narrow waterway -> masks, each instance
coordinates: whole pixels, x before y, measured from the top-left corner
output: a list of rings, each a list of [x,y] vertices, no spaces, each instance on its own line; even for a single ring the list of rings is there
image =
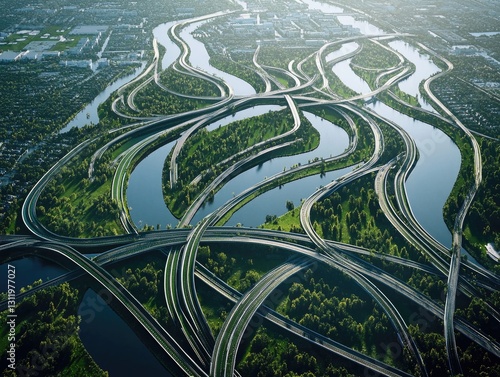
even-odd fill
[[[75,127],[79,128],[89,124],[97,124],[99,121],[98,110],[98,106],[106,101],[114,91],[118,89],[125,84],[129,82],[139,75],[144,69],[147,63],[143,62],[140,67],[136,68],[133,73],[123,77],[113,82],[83,109],[59,132],[64,133]]]
[[[372,91],[366,81],[359,77],[354,72],[350,67],[350,64],[353,58],[349,58],[338,63],[333,66],[332,70],[335,75],[340,78],[345,85],[359,94],[366,94]]]
[[[60,132],[61,133],[67,132],[74,127],[82,127],[89,124],[97,124],[99,121],[98,112],[98,106],[107,100],[111,94],[125,84],[129,82],[139,75],[146,68],[146,63],[142,62],[141,66],[137,68],[134,72],[113,82],[90,103],[75,116]],[[173,63],[177,59],[180,54],[180,48],[168,37],[168,30],[175,24],[182,21],[181,20],[164,23],[153,29],[153,35],[162,46],[167,50],[162,58],[161,69],[165,69]],[[109,38],[105,42],[106,45]]]
[[[342,25],[346,25],[358,30],[362,35],[372,36],[385,34],[384,30],[381,29],[371,24],[365,20],[359,20],[352,16],[343,16],[341,15],[337,17],[339,21]]]
[[[157,149],[141,161],[135,168],[130,176],[126,193],[127,203],[132,221],[138,229],[142,229],[146,225],[150,225],[164,229],[167,227],[175,227],[178,221],[171,213],[166,206],[163,198],[162,185],[162,175],[163,165],[166,157],[170,152],[175,142],[171,142]]]
[[[424,81],[433,75],[441,71],[433,62],[428,55],[422,53],[413,46],[412,46],[406,42],[399,40],[389,42],[389,46],[393,49],[397,51],[408,60],[415,65],[415,72],[408,78],[398,83],[398,87],[404,92],[417,98],[422,108],[432,112],[436,112],[433,108],[420,94],[419,85]]]
[[[276,158],[259,165],[240,174],[225,184],[216,194],[213,201],[201,208],[194,217],[192,223],[194,224],[236,195],[250,187],[276,174],[289,169],[298,164],[304,165],[312,161],[316,158],[326,158],[338,155],[345,151],[349,144],[349,137],[343,129],[311,113],[303,112],[306,117],[320,134],[320,145],[315,150],[298,155]],[[301,198],[306,198],[318,187],[335,178],[329,172],[325,178],[317,175],[299,180],[288,184],[279,189],[271,190],[273,194],[268,193],[253,200],[234,215],[228,225],[241,223],[247,226],[256,226],[263,223],[266,214],[283,214],[286,210],[285,206],[286,200],[293,200],[298,206]],[[266,199],[271,197],[279,190],[279,195],[282,199],[278,200]]]
[[[151,353],[124,320],[110,308],[102,298],[90,289],[85,294],[79,308],[79,314],[81,318],[79,337],[87,350],[98,365],[104,370],[108,371],[110,376],[172,376]]]
[[[459,149],[448,136],[438,129],[428,124],[416,120],[398,112],[380,102],[368,105],[376,112],[402,126],[415,141],[419,154],[419,160],[407,180],[406,185],[409,202],[415,217],[425,230],[446,247],[451,247],[452,239],[451,234],[446,225],[443,218],[443,208],[457,178],[461,162],[461,157]]]
[[[330,53],[325,56],[325,60],[327,63],[353,52],[359,47],[359,44],[355,42],[349,42],[341,45],[339,49],[334,51]]]
[[[330,4],[320,2],[312,0],[302,0],[302,2],[308,5],[308,9],[311,10],[315,10],[320,11],[326,14],[344,13],[344,9]]]
[[[292,201],[295,207],[300,206],[302,201],[311,195],[314,191],[351,171],[353,167],[348,167],[343,169],[327,172],[324,176],[316,175],[307,177],[299,180],[293,181],[282,186],[271,190],[257,197],[234,213],[226,224],[229,226],[235,226],[239,224],[248,227],[256,227],[264,223],[267,215],[275,215],[279,217],[287,212],[286,201]]]
[[[40,279],[44,282],[57,277],[69,271],[68,270],[53,262],[39,257],[31,256],[28,257],[12,261],[8,263],[0,265],[0,276],[7,276],[8,266],[9,264],[14,266],[20,273],[16,274],[16,290],[18,294],[20,288],[33,284],[33,282]],[[3,279],[0,279],[0,292],[7,292],[7,278]]]
[[[235,95],[250,95],[256,93],[255,89],[247,82],[237,77],[222,71],[212,66],[209,62],[210,58],[205,46],[203,43],[195,39],[191,34],[200,26],[207,21],[201,21],[189,25],[183,29],[180,33],[181,38],[188,44],[190,49],[189,62],[193,67],[196,67],[208,73],[223,79],[233,90]]]
[[[169,38],[168,33],[169,29],[174,25],[183,21],[179,20],[165,23],[160,25],[153,30],[153,34],[156,39],[166,50],[164,55],[161,59],[161,69],[164,70],[168,68],[180,55],[181,51],[179,47]]]
[[[273,175],[298,164],[306,164],[316,158],[336,156],[341,153],[348,147],[349,137],[343,129],[311,113],[303,113],[320,134],[320,145],[313,151],[299,155],[276,158],[266,162],[246,171],[229,181],[216,194],[213,201],[207,204],[198,211],[193,220],[194,224],[233,197],[253,185]],[[164,161],[174,144],[173,142],[156,150],[138,164],[131,175],[127,191],[127,202],[130,208],[130,214],[135,225],[140,228],[147,224],[164,229],[169,226],[175,227],[178,221],[167,208],[163,200],[161,177]],[[215,122],[206,128],[214,129],[228,124],[235,121],[278,110],[279,106],[272,105],[270,106],[258,106],[244,110]],[[309,184],[318,186],[325,183],[326,177],[322,178],[317,175],[315,183],[313,176],[309,179],[307,184],[303,183],[301,188],[306,188]],[[302,190],[304,198],[310,195]]]

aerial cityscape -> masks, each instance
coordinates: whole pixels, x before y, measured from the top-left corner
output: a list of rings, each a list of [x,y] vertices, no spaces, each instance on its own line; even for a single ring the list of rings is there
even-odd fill
[[[500,376],[500,7],[497,0],[360,0],[188,0],[98,1],[21,0],[4,4],[0,27],[0,364],[1,376]]]

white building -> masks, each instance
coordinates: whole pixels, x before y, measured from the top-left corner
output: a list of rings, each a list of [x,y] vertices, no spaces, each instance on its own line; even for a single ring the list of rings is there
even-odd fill
[[[9,51],[5,51],[2,53],[0,53],[0,62],[14,62],[20,59],[22,54],[18,52],[7,50]]]
[[[73,35],[97,35],[106,33],[109,27],[110,26],[104,25],[79,25],[81,26],[77,26],[68,34]]]
[[[36,51],[28,50],[22,55],[22,59],[25,60],[38,60],[41,55],[40,56],[40,52]]]
[[[63,66],[69,67],[86,68],[90,68],[92,63],[92,61],[90,60],[64,60],[66,61],[62,61],[59,63]]]

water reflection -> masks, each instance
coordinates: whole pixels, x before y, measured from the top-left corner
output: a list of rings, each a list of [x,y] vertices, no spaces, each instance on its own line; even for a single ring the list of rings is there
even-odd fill
[[[346,55],[355,51],[359,46],[359,44],[355,42],[347,42],[349,43],[344,43],[339,49],[330,53],[325,56],[325,60],[326,62],[330,62],[338,58]]]
[[[443,220],[442,209],[452,189],[460,168],[461,156],[458,148],[448,136],[438,129],[428,124],[416,120],[398,112],[382,103],[378,102],[369,106],[379,114],[393,121],[404,128],[410,135],[414,139],[419,152],[419,159],[415,167],[409,176],[406,185],[409,202],[416,218],[423,228],[438,241],[447,247],[451,247],[451,234]]]
[[[79,314],[82,318],[79,335],[85,347],[97,364],[104,370],[108,371],[110,376],[139,376],[143,375],[154,376],[172,376],[150,352],[122,318],[113,311],[100,296],[96,294],[93,290],[89,289],[85,294],[79,309]]]
[[[181,20],[165,23],[160,25],[153,30],[153,36],[157,39],[158,43],[162,45],[166,50],[164,55],[162,58],[161,69],[165,70],[167,68],[180,56],[181,51],[179,47],[169,38],[168,33],[169,29]]]
[[[408,60],[415,65],[415,72],[408,78],[398,83],[399,88],[406,93],[415,97],[417,97],[422,108],[434,112],[433,107],[426,102],[424,98],[420,95],[419,84],[441,70],[432,62],[432,61],[428,55],[420,53],[416,48],[400,40],[389,42],[389,46],[403,55]]]
[[[235,95],[250,95],[256,93],[254,88],[249,84],[243,80],[220,70],[210,65],[209,60],[210,60],[209,55],[204,44],[193,37],[191,33],[207,21],[201,21],[189,25],[183,29],[180,34],[181,38],[189,45],[190,50],[189,63],[194,67],[198,67],[204,71],[218,77],[222,78],[229,86],[233,88]]]
[[[213,202],[207,204],[197,212],[192,222],[194,224],[236,195],[255,184],[264,180],[268,177],[288,169],[297,164],[306,164],[317,158],[335,156],[345,151],[349,143],[349,137],[343,129],[311,113],[305,112],[304,114],[320,134],[320,144],[317,149],[303,154],[272,159],[260,165],[242,173],[225,184],[215,196]],[[280,195],[291,199],[299,194],[298,200],[307,197],[313,192],[315,188],[327,182],[328,176],[323,178],[318,175],[287,184],[281,188]],[[258,204],[254,207],[247,205],[248,208],[252,207],[254,213],[250,215],[239,215],[231,220],[230,224],[241,222],[249,226],[256,226],[263,222],[262,212]],[[284,202],[271,200],[265,204],[264,217],[266,212],[272,211],[276,214],[281,213]],[[260,199],[256,198],[250,203],[259,203]],[[238,216],[244,216],[246,221],[242,221]]]
[[[340,78],[344,85],[345,85],[357,93],[362,94],[366,94],[372,92],[372,91],[366,81],[355,74],[350,65],[352,58],[349,58],[338,63],[333,66],[332,70],[335,75]]]
[[[117,80],[112,83],[96,97],[67,124],[59,133],[64,133],[75,127],[79,128],[89,124],[96,124],[99,122],[98,111],[98,106],[106,101],[113,92],[136,77],[144,70],[147,63],[143,62],[140,67],[136,68],[133,73]]]

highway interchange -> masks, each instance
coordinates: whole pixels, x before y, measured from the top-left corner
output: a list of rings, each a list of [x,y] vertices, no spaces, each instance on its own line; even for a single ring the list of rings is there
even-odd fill
[[[403,128],[359,104],[390,88],[411,74],[410,64],[397,52],[400,63],[379,74],[375,82],[387,81],[369,93],[341,99],[331,88],[325,69],[356,54],[360,49],[329,62],[325,62],[325,52],[359,37],[330,42],[302,61],[290,60],[288,70],[278,69],[294,82],[288,89],[273,76],[274,67],[258,64],[260,46],[253,56],[253,68],[265,83],[265,92],[239,97],[225,81],[190,65],[188,44],[180,37],[180,29],[192,23],[227,16],[226,11],[176,23],[169,32],[182,51],[173,66],[177,72],[209,81],[219,89],[221,95],[210,99],[211,104],[205,108],[185,113],[148,117],[142,117],[133,98],[148,85],[156,85],[166,92],[191,97],[166,88],[158,78],[159,54],[157,40],[153,41],[154,59],[140,76],[119,90],[111,109],[118,115],[137,122],[123,128],[121,133],[95,151],[89,165],[89,180],[93,177],[93,167],[108,150],[128,139],[140,140],[117,157],[110,195],[119,205],[124,235],[97,238],[77,239],[51,233],[37,218],[37,201],[47,184],[76,156],[97,139],[89,140],[77,146],[47,172],[27,196],[22,209],[22,220],[32,235],[0,238],[2,262],[9,260],[9,251],[28,255],[36,249],[49,259],[56,255],[74,263],[76,274],[66,276],[70,280],[82,274],[89,276],[115,299],[152,342],[161,348],[163,363],[170,366],[175,373],[200,376],[237,376],[237,353],[242,337],[253,317],[260,316],[307,341],[382,375],[405,376],[410,374],[341,344],[343,339],[328,339],[282,316],[266,306],[265,301],[280,284],[315,263],[341,271],[362,287],[388,317],[400,341],[423,376],[429,375],[417,345],[410,335],[407,322],[397,305],[382,292],[381,285],[402,293],[411,301],[443,320],[450,374],[463,374],[455,339],[457,331],[499,358],[500,344],[483,331],[454,316],[456,295],[460,292],[472,298],[481,294],[468,275],[460,273],[460,268],[473,272],[485,287],[496,291],[500,286],[500,278],[482,267],[461,261],[461,238],[464,219],[482,179],[482,164],[479,146],[473,134],[433,95],[430,85],[435,76],[424,82],[424,89],[448,120],[466,134],[474,149],[474,183],[456,218],[451,251],[439,243],[417,221],[407,201],[405,181],[418,160],[418,152],[413,140]],[[129,216],[125,195],[129,173],[134,161],[161,140],[177,140],[170,161],[170,183],[174,189],[179,175],[176,159],[189,137],[202,127],[241,109],[267,102],[280,104],[292,111],[294,122],[289,131],[244,151],[249,157],[235,156],[223,164],[229,166],[207,186],[191,204],[174,230],[140,233]],[[430,259],[430,265],[378,254],[354,245],[348,245],[323,239],[313,226],[310,215],[313,205],[342,187],[368,175],[375,175],[374,186],[381,210],[397,231]],[[351,132],[349,146],[343,153],[278,173],[236,195],[189,229],[193,217],[209,196],[232,177],[251,167],[276,150],[289,146],[292,142],[281,141],[301,128],[300,110],[319,105],[332,107],[348,124]],[[371,158],[359,162],[350,172],[314,191],[303,201],[300,211],[300,223],[306,235],[258,229],[217,226],[222,219],[251,198],[302,171],[307,172],[324,164],[341,161],[358,150],[358,121],[369,127],[374,140]],[[292,253],[294,257],[265,274],[249,291],[240,294],[196,262],[199,245],[213,243],[248,244],[270,246]],[[164,274],[164,296],[169,315],[182,332],[183,340],[176,339],[122,286],[106,271],[106,266],[153,250],[162,250],[166,255]],[[444,305],[434,301],[409,285],[364,260],[362,255],[369,255],[439,276],[447,281],[448,288]],[[212,333],[197,296],[196,281],[202,282],[235,304],[216,337]],[[384,136],[379,122],[394,128],[404,142],[405,152],[382,164],[380,160],[384,152]],[[319,71],[312,77],[305,72],[304,65],[312,60]],[[81,253],[96,248],[106,251],[91,260]],[[500,321],[496,308],[487,306],[493,320]],[[323,94],[322,99],[304,95],[306,91]],[[389,199],[388,186],[394,187],[395,200]],[[390,38],[409,37],[392,33],[383,36]],[[454,69],[450,62],[436,55],[447,64],[449,70]],[[426,46],[419,47],[433,54]],[[361,37],[374,39],[380,36]]]

